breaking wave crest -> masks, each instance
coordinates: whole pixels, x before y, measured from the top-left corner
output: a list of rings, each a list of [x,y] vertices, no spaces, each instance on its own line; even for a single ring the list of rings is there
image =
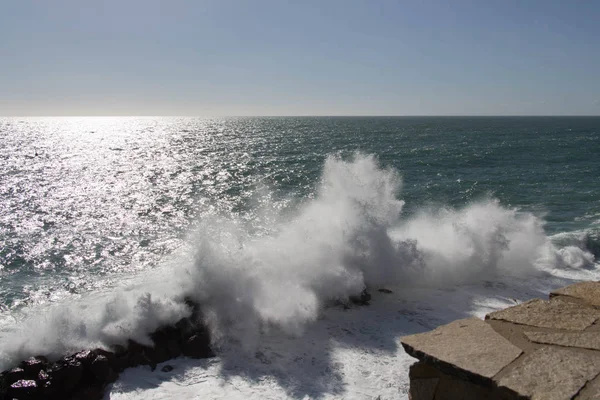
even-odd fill
[[[321,309],[332,301],[344,301],[368,287],[413,285],[436,286],[468,282],[505,275],[526,277],[560,268],[595,267],[594,255],[582,241],[563,243],[544,234],[543,220],[532,214],[504,207],[496,199],[484,199],[461,208],[424,208],[412,216],[402,215],[404,201],[400,200],[401,178],[395,170],[381,168],[374,156],[355,154],[349,161],[336,156],[327,157],[315,194],[299,206],[292,215],[266,210],[274,221],[267,234],[257,234],[234,216],[205,218],[189,240],[191,250],[160,268],[130,280],[128,284],[109,292],[89,294],[79,299],[24,311],[11,326],[4,327],[0,347],[0,369],[26,356],[44,354],[55,357],[84,348],[109,346],[132,338],[143,343],[150,343],[147,334],[163,324],[172,323],[190,313],[183,299],[189,295],[202,305],[204,315],[216,342],[233,340],[251,348],[265,330],[278,330],[298,336],[307,325],[316,320]]]

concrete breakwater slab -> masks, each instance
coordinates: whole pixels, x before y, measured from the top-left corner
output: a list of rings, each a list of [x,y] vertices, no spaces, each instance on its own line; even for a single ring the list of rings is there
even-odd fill
[[[595,331],[583,332],[529,332],[527,331],[523,333],[530,341],[542,344],[550,344],[568,347],[576,347],[595,350],[600,350],[600,332]]]
[[[600,285],[596,282],[581,282],[554,291],[550,293],[550,298],[557,297],[567,300],[578,300],[584,304],[600,307]]]
[[[410,348],[409,354],[419,352],[423,355],[419,358],[425,359],[434,364],[443,364],[440,369],[444,370],[455,369],[457,374],[462,374],[476,380],[480,377],[492,378],[503,368],[521,355],[522,350],[512,344],[493,330],[493,328],[478,318],[470,318],[453,322],[430,332],[403,337],[403,345]]]
[[[600,282],[583,282],[552,292],[549,300],[537,299],[502,310],[488,314],[484,320],[473,318],[456,321],[429,332],[404,337],[401,341],[406,352],[419,360],[410,376],[411,383],[410,398],[414,400],[479,399],[483,397],[496,400],[523,399],[547,400],[600,399]]]
[[[564,301],[558,296],[549,301],[539,299],[535,299],[507,309],[491,313],[486,316],[486,319],[490,319],[501,320],[517,324],[547,328],[552,328],[564,330],[582,330],[590,326],[600,318],[600,310],[575,303]]]
[[[545,347],[524,356],[522,361],[517,363],[502,376],[497,379],[498,386],[507,388],[522,396],[536,400],[553,400],[572,399],[585,385],[589,381],[596,377],[600,371],[600,356],[588,353],[579,352],[566,348],[559,348]]]

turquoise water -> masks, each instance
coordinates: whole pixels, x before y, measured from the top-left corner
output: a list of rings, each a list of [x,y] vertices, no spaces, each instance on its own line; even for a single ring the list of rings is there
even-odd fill
[[[369,235],[357,234],[346,245],[365,246],[371,255],[374,240],[370,240],[373,231],[402,231],[402,245],[395,245],[405,253],[390,256],[398,270],[414,268],[417,259],[428,268],[434,268],[431,246],[407,224],[421,214],[442,219],[445,211],[457,216],[445,226],[431,227],[432,234],[450,227],[463,226],[458,233],[469,232],[465,248],[473,254],[482,245],[481,263],[494,264],[511,245],[511,233],[529,234],[519,215],[530,215],[546,236],[531,228],[537,244],[549,239],[562,260],[572,267],[591,268],[599,254],[600,204],[600,117],[407,117],[165,118],[0,118],[0,299],[5,327],[23,309],[62,301],[118,286],[121,281],[165,264],[166,260],[193,249],[199,253],[195,235],[200,225],[224,246],[223,232],[231,232],[229,224],[244,232],[239,247],[258,238],[273,237],[275,248],[286,248],[278,238],[294,231],[294,249],[305,246],[304,252],[312,251],[313,225],[326,232],[329,226],[348,226],[355,231],[357,222],[369,224]],[[261,266],[275,257],[254,252],[252,258]],[[479,243],[477,238],[503,236],[497,251],[492,239]],[[488,225],[496,227],[493,235],[475,228]],[[362,255],[365,265],[383,263]],[[346,252],[334,261],[345,265]],[[336,215],[338,201],[345,213]],[[414,259],[407,256],[409,250],[419,254]],[[326,243],[333,255],[337,246]],[[327,263],[329,258],[318,256],[317,261]],[[393,187],[393,195],[387,195],[387,185]],[[388,225],[381,217],[395,220]]]

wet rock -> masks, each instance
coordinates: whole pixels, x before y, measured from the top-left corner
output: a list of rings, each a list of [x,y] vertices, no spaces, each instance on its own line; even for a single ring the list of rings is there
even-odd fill
[[[104,387],[118,378],[118,373],[126,368],[149,364],[154,371],[158,364],[183,354],[195,358],[202,358],[214,356],[210,348],[210,336],[208,331],[201,323],[201,313],[199,305],[190,299],[185,300],[192,312],[191,317],[183,318],[173,326],[161,327],[150,335],[154,345],[146,346],[132,340],[128,341],[126,346],[114,345],[110,351],[102,349],[86,350],[67,356],[54,363],[49,363],[45,357],[33,357],[20,363],[18,367],[0,373],[0,400],[11,398],[62,399],[83,399],[87,400],[102,399]],[[170,365],[165,365],[161,370],[166,373],[174,368]]]
[[[161,368],[162,373],[163,372],[169,372],[173,370],[174,368],[174,367],[170,365],[166,365]]]
[[[6,392],[8,388],[8,385],[6,381],[6,372],[2,372],[0,375],[0,399],[4,399],[5,397]]]
[[[169,339],[166,343],[166,348],[169,354],[170,358],[175,358],[181,356],[182,352],[179,343],[176,339]]]
[[[111,348],[115,352],[110,353],[114,359],[105,354],[104,355],[111,360],[111,364],[114,370],[118,373],[129,367],[129,355],[126,348],[120,345],[116,345]]]
[[[6,372],[6,374],[4,378],[5,381],[7,386],[8,386],[17,381],[26,378],[26,375],[24,369],[20,367],[16,367]]]
[[[49,381],[50,379],[50,375],[44,370],[42,370],[38,372],[37,380],[39,384],[39,382],[42,382]]]
[[[370,304],[371,296],[365,288],[359,295],[349,297],[350,302],[357,305],[368,305]]]
[[[80,388],[72,395],[71,400],[102,400],[104,397],[104,389],[103,385],[89,385],[84,387]]]
[[[59,393],[61,389],[51,381],[51,380],[43,382],[38,382],[38,398],[44,399],[48,399],[59,398],[61,397]]]
[[[142,365],[151,365],[152,367],[153,362],[142,352],[140,353],[134,353],[129,356],[128,361],[128,367],[134,367]],[[155,362],[154,364],[154,369],[155,367]]]
[[[193,335],[195,328],[194,324],[187,318],[184,318],[180,320],[175,324],[175,329],[177,330],[179,338],[183,341],[192,335]]]
[[[90,366],[95,359],[96,358],[96,354],[94,351],[90,350],[86,350],[77,353],[74,355],[74,359],[80,362],[86,368]]]
[[[114,368],[114,366],[116,361],[116,357],[115,353],[106,350],[100,349],[95,349],[94,351],[97,357],[98,356],[102,356],[106,358],[110,366]]]
[[[83,375],[83,365],[78,360],[71,358],[66,358],[56,363],[50,371],[48,371],[54,384],[59,387],[63,388],[66,393],[70,393],[79,383]]]
[[[118,357],[126,353],[127,351],[127,349],[123,346],[118,344],[113,346],[112,347],[114,355]]]
[[[27,377],[35,377],[42,369],[46,368],[48,364],[48,360],[44,357],[39,356],[37,357],[32,357],[20,363],[19,367],[23,369]]]
[[[117,375],[112,368],[109,361],[107,357],[103,355],[98,355],[90,365],[90,370],[97,382],[105,383],[114,382],[117,378]]]
[[[167,361],[172,358],[171,357],[169,351],[165,344],[161,344],[160,346],[156,346],[153,350],[151,359],[155,364],[161,363]]]
[[[184,300],[185,304],[192,310],[191,314],[189,318],[193,321],[199,321],[200,319],[201,310],[200,309],[200,305],[190,297],[186,296]]]
[[[210,347],[210,341],[208,335],[200,333],[192,336],[186,341],[182,347],[183,355],[192,358],[206,358],[215,356]]]
[[[23,379],[15,382],[11,384],[8,388],[6,395],[7,399],[30,399],[34,398],[38,392],[38,388],[37,384],[35,380],[29,380]]]
[[[169,333],[165,327],[154,332],[151,337],[154,343],[154,347],[147,353],[150,359],[155,363],[161,363],[170,359],[171,356],[167,347],[167,342],[169,338]]]

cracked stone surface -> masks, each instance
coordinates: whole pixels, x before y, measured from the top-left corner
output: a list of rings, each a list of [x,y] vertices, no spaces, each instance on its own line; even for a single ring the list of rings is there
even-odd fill
[[[542,400],[583,400],[600,399],[600,282],[582,282],[552,292],[549,300],[535,299],[519,305],[488,314],[485,321],[474,318],[455,321],[430,332],[404,337],[401,341],[407,353],[421,360],[411,371],[411,400],[436,400],[457,398],[507,400],[525,399]],[[441,377],[439,381],[426,380],[437,376]]]
[[[550,297],[561,296],[565,296],[580,300],[588,304],[595,306],[600,307],[600,282],[581,282],[553,291],[550,295]]]
[[[600,318],[600,310],[580,304],[555,299],[548,301],[539,299],[535,299],[513,307],[488,314],[485,319],[502,320],[518,324],[547,328],[553,328],[565,330],[582,330],[592,325],[596,320]]]
[[[600,376],[597,376],[595,379],[587,383],[583,389],[580,392],[574,399],[577,400],[595,400],[600,399]]]
[[[469,374],[490,378],[497,374],[500,370],[517,358],[523,351],[498,334],[485,322],[477,318],[470,318],[453,322],[430,332],[403,337],[401,341],[408,354],[420,359],[428,359],[434,362],[441,362],[452,368],[457,368]]]
[[[588,353],[558,347],[554,348],[546,347],[524,356],[523,360],[516,365],[498,381],[498,385],[508,388],[533,400],[565,400],[573,398],[588,381],[596,377],[600,368],[600,357],[595,356]]]
[[[562,346],[573,347],[597,350],[600,350],[600,332],[524,332],[526,337],[533,342],[545,344],[552,344]]]

